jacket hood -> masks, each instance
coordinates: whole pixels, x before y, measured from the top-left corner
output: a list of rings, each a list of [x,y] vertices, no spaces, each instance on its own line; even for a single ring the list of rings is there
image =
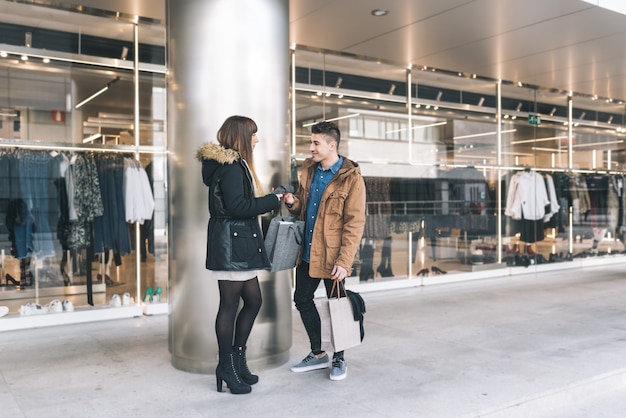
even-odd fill
[[[360,174],[360,167],[358,163],[344,156],[344,161],[340,169],[345,169],[349,170],[353,169],[357,169]]]
[[[196,154],[196,158],[201,161],[210,160],[215,160],[218,164],[222,165],[227,164],[232,164],[240,158],[240,154],[235,150],[226,148],[221,145],[212,143],[208,143],[203,145],[197,150]]]
[[[224,165],[229,165],[237,162],[240,158],[240,154],[236,151],[232,149],[228,149],[218,144],[208,143],[199,148],[196,153],[196,158],[202,162],[202,175],[204,184],[210,186],[212,178],[217,170]]]

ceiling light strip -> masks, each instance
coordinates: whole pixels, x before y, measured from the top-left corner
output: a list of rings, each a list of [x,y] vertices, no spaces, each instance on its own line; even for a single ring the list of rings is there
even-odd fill
[[[513,141],[509,144],[514,145],[529,143],[542,142],[546,141],[564,139],[568,139],[568,137],[566,136],[552,136],[554,137],[549,137],[533,139],[514,141]]]
[[[437,126],[443,125],[447,125],[447,121],[442,121],[444,122],[439,122],[430,124],[414,126],[415,127],[411,128],[413,130],[420,129]],[[402,128],[400,129],[391,130],[384,132],[387,134],[399,132],[407,131],[407,128]]]
[[[459,136],[457,136],[453,137],[454,140],[459,139],[463,139],[479,137],[493,135],[498,134],[496,133],[498,132],[494,131],[493,132],[489,132],[474,134]],[[510,130],[505,130],[501,131],[502,134],[515,132],[518,130],[516,129],[512,129]]]
[[[91,135],[83,139],[83,143],[93,142],[95,140],[101,137],[102,136],[100,133],[96,133],[96,134]]]
[[[610,145],[624,143],[624,140],[617,140],[615,141],[609,141],[592,143],[582,144],[578,144],[572,145],[572,148],[593,147],[593,146],[606,145]]]
[[[569,151],[565,150],[558,149],[552,148],[534,147],[531,147],[532,150],[539,151],[556,152],[564,154],[569,153],[567,152]]]
[[[351,114],[323,120],[323,122],[327,122],[339,120],[360,116],[360,113],[353,113],[355,114]],[[302,127],[309,127],[321,122],[315,121],[316,122],[312,122],[305,124],[303,124]]]

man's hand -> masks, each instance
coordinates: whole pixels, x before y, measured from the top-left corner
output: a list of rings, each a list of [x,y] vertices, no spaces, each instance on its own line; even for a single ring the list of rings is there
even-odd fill
[[[331,279],[338,281],[340,281],[346,278],[347,276],[347,270],[339,265],[335,265],[331,273]]]
[[[292,205],[296,202],[292,193],[284,193],[282,196],[282,200],[288,205]]]

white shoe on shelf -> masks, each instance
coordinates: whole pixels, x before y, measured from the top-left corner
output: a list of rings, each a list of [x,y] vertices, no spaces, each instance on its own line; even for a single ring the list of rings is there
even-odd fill
[[[111,297],[110,306],[115,308],[120,307],[122,306],[121,301],[119,294],[115,294]]]
[[[62,304],[63,306],[63,310],[67,312],[71,312],[74,311],[74,306],[72,302],[69,299],[65,299]]]
[[[25,305],[21,305],[20,310],[20,314],[28,316],[29,315],[34,315],[48,313],[47,309],[45,309],[40,305],[33,302],[30,302]]]
[[[54,313],[58,313],[63,312],[63,307],[62,303],[59,299],[55,299],[45,306],[47,307],[48,312]]]
[[[9,312],[9,308],[6,306],[0,306],[0,317],[2,317],[8,314]]]
[[[122,306],[128,306],[132,305],[133,301],[133,300],[129,292],[127,292],[123,294],[122,299]]]

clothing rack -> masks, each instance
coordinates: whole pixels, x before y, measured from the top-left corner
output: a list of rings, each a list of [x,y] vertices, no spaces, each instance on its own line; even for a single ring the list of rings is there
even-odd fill
[[[23,144],[15,141],[0,139],[0,148],[32,149],[35,150],[66,151],[72,151],[79,152],[83,151],[100,152],[127,153],[139,153],[162,154],[166,154],[169,152],[162,147],[142,146],[137,147],[133,146],[116,145],[115,147],[97,147],[92,145],[88,147],[82,146],[74,146],[54,144]]]
[[[19,141],[0,140],[0,155],[7,155],[16,156],[19,158],[20,152],[28,153],[26,152],[40,153],[44,154],[49,153],[53,159],[59,154],[86,155],[89,153],[97,153],[96,157],[103,156],[119,156],[124,158],[139,168],[141,166],[138,160],[139,152],[149,152],[153,154],[157,153],[162,155],[168,152],[161,147],[148,147],[126,146],[102,147],[97,145],[83,146],[78,145],[74,146],[69,145],[45,143],[30,143],[24,144]],[[88,304],[93,306],[93,290],[94,278],[91,273],[91,269],[87,267],[86,274],[86,284]],[[91,261],[95,259],[95,255],[93,249],[93,243],[92,241],[87,249],[86,264],[91,266]],[[71,273],[73,260],[70,253],[64,253],[66,265],[62,266]],[[38,279],[36,276],[34,281],[36,297],[38,297]],[[64,280],[67,278],[69,282],[66,284],[71,284],[73,277],[68,275]],[[135,228],[137,237],[139,237],[139,225],[137,224]],[[137,252],[137,262],[141,256]],[[103,273],[102,278],[108,277]],[[37,276],[37,270],[34,275]],[[139,278],[139,271],[137,275]]]

